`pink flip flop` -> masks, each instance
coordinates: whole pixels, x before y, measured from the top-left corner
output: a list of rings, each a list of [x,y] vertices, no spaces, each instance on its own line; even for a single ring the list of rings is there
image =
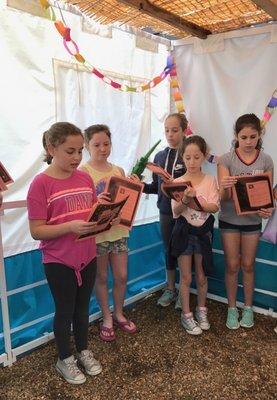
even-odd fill
[[[115,340],[116,338],[113,327],[110,328],[105,326],[102,323],[100,326],[100,333],[99,335],[101,339],[102,340],[106,342],[110,342]]]
[[[135,324],[131,320],[121,321],[123,322],[116,320],[118,319],[113,318],[113,321],[114,325],[121,329],[121,330],[130,334],[137,332],[137,328],[134,324],[134,326],[135,327],[131,328],[131,323]]]

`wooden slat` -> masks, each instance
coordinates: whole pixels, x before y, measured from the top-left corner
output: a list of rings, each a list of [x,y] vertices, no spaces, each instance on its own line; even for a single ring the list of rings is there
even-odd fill
[[[179,30],[183,30],[190,33],[194,36],[204,39],[211,33],[209,30],[205,29],[176,15],[162,8],[152,4],[147,0],[119,0],[120,3],[123,3],[138,10],[142,13],[146,14],[154,18],[164,22],[179,29]]]
[[[268,14],[273,17],[274,20],[277,20],[277,0],[252,0],[252,2],[262,9]]]
[[[167,19],[158,19],[156,15],[151,12],[146,13],[138,8],[138,1],[132,3],[136,5],[131,6],[131,1],[123,0],[63,0],[69,3],[76,5],[87,15],[103,24],[125,24],[139,29],[143,29],[149,27],[163,35],[172,35],[179,38],[195,35],[195,32],[188,28],[188,24],[203,31],[215,33],[219,33],[254,25],[268,22],[275,18],[275,6],[277,0],[267,0],[267,4],[273,4],[273,8],[267,8],[267,12],[251,0],[200,0],[162,0],[148,1],[148,4],[158,7],[168,15],[168,13],[174,15],[174,20],[178,22],[177,27],[175,24],[169,23]],[[179,22],[185,21],[186,27]],[[142,5],[146,3],[141,0]],[[21,0],[26,2],[30,0]]]

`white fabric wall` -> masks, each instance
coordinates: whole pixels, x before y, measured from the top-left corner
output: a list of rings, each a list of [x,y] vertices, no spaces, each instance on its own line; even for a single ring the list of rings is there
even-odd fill
[[[233,127],[236,119],[241,115],[247,113],[254,113],[261,118],[265,107],[271,97],[273,91],[277,86],[277,24],[267,26],[241,30],[213,36],[205,41],[197,39],[192,39],[174,42],[174,53],[178,75],[188,118],[194,132],[202,136],[207,140],[213,154],[221,155],[229,150],[233,136]],[[264,150],[272,156],[277,169],[277,111],[267,125],[264,140]],[[209,170],[214,172],[215,168],[210,165]]]
[[[112,132],[113,146],[112,161],[122,166],[128,174],[136,159],[145,153],[153,143],[163,136],[163,121],[169,110],[169,82],[165,81],[152,90],[141,94],[120,92],[107,85],[92,74],[71,68],[74,62],[63,46],[61,37],[51,21],[11,9],[5,6],[0,6],[0,50],[1,54],[0,73],[0,95],[1,99],[0,118],[0,158],[15,181],[4,194],[4,201],[24,200],[32,178],[47,166],[42,161],[42,149],[41,140],[42,134],[53,122],[66,120],[76,124],[83,129],[93,123],[104,123],[109,125]],[[149,80],[160,73],[166,65],[167,53],[167,45],[159,43],[157,53],[136,48],[134,35],[117,29],[112,30],[112,38],[82,32],[81,17],[64,11],[67,23],[72,28],[71,35],[80,47],[80,51],[92,65],[110,75],[115,80],[135,86]],[[7,256],[23,252],[37,247],[37,242],[33,241],[29,235],[26,210],[7,210],[2,220],[3,224],[4,255]],[[157,216],[156,200],[153,196],[149,201],[143,197],[137,217],[137,223],[155,220]]]
[[[15,182],[4,195],[4,201],[24,200],[32,177],[43,169],[41,135],[53,122],[65,119],[83,128],[92,123],[106,123],[111,127],[113,138],[113,148],[112,161],[118,163],[128,172],[136,159],[161,137],[163,142],[158,149],[165,147],[163,135],[163,121],[169,110],[169,82],[165,81],[150,92],[135,94],[118,92],[88,73],[70,67],[72,60],[65,50],[60,37],[51,21],[0,6],[0,96],[1,100],[0,115],[0,159],[11,173]],[[229,149],[232,138],[232,128],[236,117],[247,112],[253,112],[261,117],[265,106],[277,84],[276,63],[277,50],[276,37],[276,24],[269,28],[257,28],[226,35],[216,35],[206,41],[194,39],[174,43],[174,54],[188,118],[194,131],[207,139],[213,153],[221,154]],[[66,22],[73,28],[72,36],[79,45],[82,54],[96,67],[109,72],[114,79],[122,82],[131,79],[133,84],[148,80],[160,73],[166,64],[167,47],[160,43],[158,54],[136,48],[134,35],[113,29],[113,37],[109,38],[81,32],[81,17],[65,12]],[[3,221],[4,256],[20,253],[38,247],[29,235],[26,210],[11,210],[6,212]],[[156,197],[151,195],[149,199],[143,196],[137,216],[137,223],[149,222],[157,219]],[[265,149],[277,162],[277,114],[268,123],[264,144]],[[208,171],[215,173],[215,168],[207,164]]]

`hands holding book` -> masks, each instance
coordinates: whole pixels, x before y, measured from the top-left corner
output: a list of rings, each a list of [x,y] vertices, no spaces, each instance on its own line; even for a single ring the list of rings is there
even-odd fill
[[[157,174],[161,178],[163,182],[171,182],[174,180],[173,179],[169,173],[164,169],[155,163],[149,162],[146,163],[146,168],[150,170],[153,173]],[[127,177],[134,182],[143,184],[144,186],[144,182],[142,182],[140,176],[135,173],[134,174],[133,170],[130,176]]]
[[[183,205],[189,205],[190,208],[194,208],[195,210],[202,211],[202,207],[197,199],[195,190],[192,186],[191,181],[183,181],[179,180],[175,181],[169,173],[164,169],[158,165],[151,163],[147,163],[147,168],[151,170],[151,171],[159,176],[162,180],[161,189],[164,194],[168,197],[178,202],[182,202]]]
[[[230,176],[228,175],[223,177],[220,184],[222,189],[229,189],[233,187],[237,182],[237,177],[235,176]]]
[[[98,222],[89,222],[81,220],[73,220],[68,223],[70,232],[75,234],[79,236],[82,236],[90,234],[97,223]]]
[[[245,215],[254,213],[258,214],[261,218],[266,218],[270,217],[275,206],[274,201],[274,197],[272,187],[272,176],[268,173],[263,173],[259,174],[251,175],[234,176],[228,178],[232,178],[237,181],[233,184],[232,195],[235,205],[236,211],[238,215]]]
[[[128,178],[116,176],[112,176],[106,183],[105,191],[99,194],[97,203],[93,207],[91,212],[88,218],[88,222],[92,222],[95,224],[90,227],[91,231],[81,235],[79,235],[78,240],[86,239],[86,238],[91,237],[108,230],[115,225],[122,225],[130,229],[132,226],[142,190],[143,186],[140,182],[135,181]]]
[[[267,219],[272,215],[274,208],[267,209],[261,208],[257,213],[261,218],[266,219]]]
[[[183,197],[181,199],[181,203],[184,205],[188,205],[191,201],[192,199],[196,197],[196,192],[194,188],[190,186],[188,186],[183,193]]]
[[[104,192],[100,193],[97,197],[99,203],[102,203],[111,202],[111,194],[108,192]]]
[[[127,179],[129,179],[135,183],[139,183],[143,185],[144,185],[144,182],[142,182],[137,174],[132,173],[132,174],[127,176]]]
[[[92,210],[89,215],[87,222],[82,221],[82,223],[78,226],[76,223],[77,235],[78,235],[77,240],[81,240],[89,238],[108,230],[112,227],[111,226],[120,224],[121,220],[121,211],[125,204],[129,196],[126,196],[120,200],[113,201],[109,192],[102,192],[98,197],[98,201],[93,205]]]

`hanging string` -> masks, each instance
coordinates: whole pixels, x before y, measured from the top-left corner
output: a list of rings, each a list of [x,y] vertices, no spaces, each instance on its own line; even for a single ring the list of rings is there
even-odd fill
[[[64,18],[63,13],[59,5],[58,0],[54,2],[58,4],[59,11],[61,15],[61,20],[57,20],[52,5],[46,0],[39,0],[41,5],[46,12],[49,18],[54,21],[55,26],[57,30],[62,37],[64,46],[67,51],[71,56],[75,58],[77,62],[81,63],[87,70],[96,76],[104,82],[114,88],[126,92],[137,92],[139,93],[153,88],[164,80],[168,75],[173,67],[174,66],[167,62],[167,64],[163,71],[157,76],[153,78],[148,82],[144,84],[134,87],[119,83],[106,76],[100,71],[89,63],[82,54],[80,54],[79,48],[77,44],[71,37],[71,28],[67,26],[66,22]],[[49,16],[49,10],[51,11]]]
[[[135,92],[139,93],[150,89],[161,83],[169,74],[170,78],[170,84],[173,97],[177,111],[185,114],[185,109],[182,95],[181,93],[177,76],[176,65],[172,55],[168,56],[166,66],[162,72],[148,82],[139,86],[134,87],[119,83],[104,75],[103,73],[93,66],[80,54],[78,45],[71,37],[71,30],[67,25],[61,8],[58,1],[54,2],[59,9],[62,21],[57,20],[53,7],[47,0],[39,0],[42,7],[45,11],[48,18],[53,21],[57,30],[62,37],[64,46],[68,53],[76,59],[76,61],[83,65],[85,69],[92,73],[104,82],[114,88],[126,92]],[[262,127],[264,128],[271,118],[277,106],[277,89],[275,89],[270,100],[265,109],[261,123]],[[212,154],[208,154],[207,159],[209,163],[217,163],[219,158],[218,156]],[[192,135],[193,133],[189,125],[187,126],[186,132],[186,136]]]
[[[179,82],[178,82],[176,66],[176,65],[174,60],[172,56],[172,63],[174,67],[171,69],[170,76],[170,85],[172,94],[175,104],[178,113],[184,113],[185,115],[185,108],[183,98],[180,89]],[[206,158],[209,163],[216,164],[218,161],[219,157],[215,155],[209,153]],[[193,132],[189,124],[184,135],[188,136],[193,135]]]

